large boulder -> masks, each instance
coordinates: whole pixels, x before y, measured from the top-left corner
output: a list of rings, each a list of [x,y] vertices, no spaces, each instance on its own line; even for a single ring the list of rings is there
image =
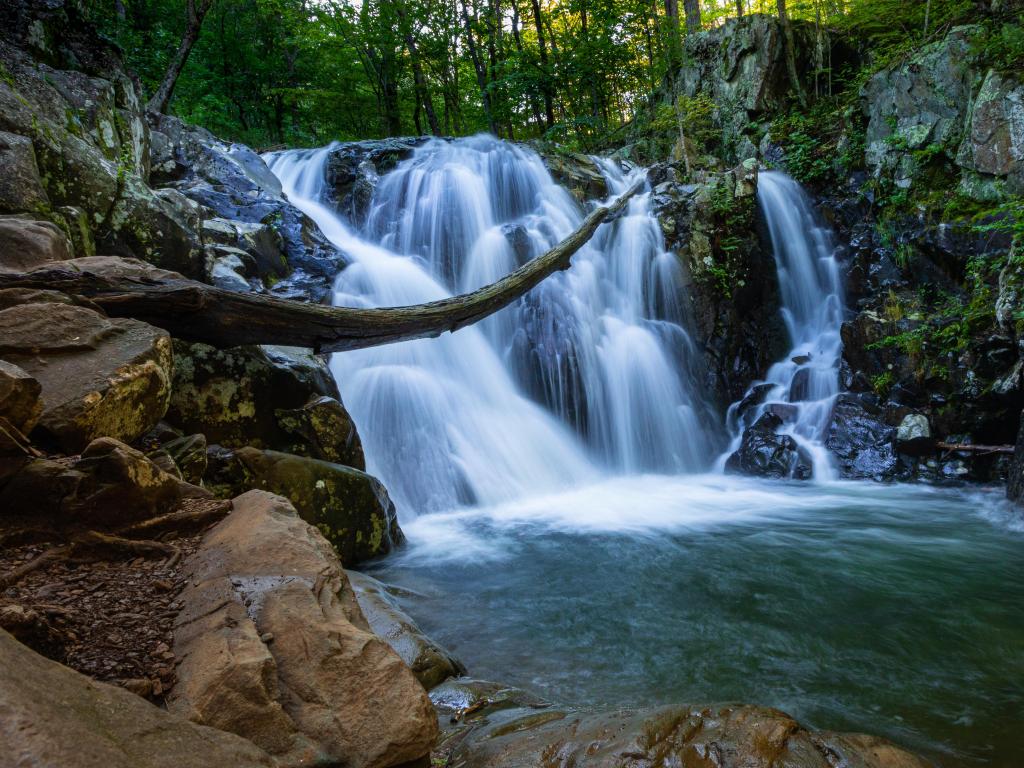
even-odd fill
[[[233,495],[250,488],[263,489],[286,497],[294,504],[302,518],[316,527],[336,549],[346,566],[388,553],[403,540],[394,506],[384,486],[375,478],[351,467],[275,451],[246,447],[232,451],[210,449],[211,465],[206,477],[208,486],[222,495]]]
[[[67,260],[72,257],[71,245],[66,235],[53,223],[26,218],[0,216],[0,271],[23,272],[50,262]]]
[[[302,521],[284,498],[253,490],[234,500],[232,513],[207,534],[198,552],[184,564],[189,585],[179,598],[184,606],[175,628],[175,651],[179,659],[178,680],[167,705],[172,713],[243,736],[272,754],[280,767],[345,765],[354,768],[385,768],[426,758],[437,735],[437,719],[422,687],[390,647],[371,633],[352,596],[343,569],[326,540],[311,526]]]
[[[522,768],[550,764],[551,756],[557,756],[557,764],[586,768],[619,768],[623,766],[683,766],[727,768],[833,768],[840,765],[861,768],[926,768],[928,763],[884,740],[866,735],[810,731],[781,711],[763,707],[727,706],[674,706],[645,711],[585,714],[554,710],[507,710],[480,717],[481,724],[457,740],[449,762],[470,768]]]
[[[274,768],[274,762],[263,750],[236,735],[195,724],[168,713],[120,687],[98,682],[37,654],[0,629],[0,750],[8,764],[22,768],[53,768],[64,765],[79,768],[207,768],[212,765],[240,768]]]
[[[877,481],[893,479],[898,467],[894,442],[896,430],[882,420],[879,407],[873,407],[871,394],[861,395],[845,393],[838,396],[832,412],[831,420],[825,439],[825,446],[833,456],[841,477],[851,479],[872,479]]]
[[[892,178],[898,187],[908,187],[918,168],[912,152],[933,144],[942,148],[951,159],[956,155],[958,141],[963,132],[977,75],[973,68],[971,39],[978,32],[976,27],[959,27],[941,39],[923,47],[907,59],[874,75],[864,86],[862,97],[867,126],[865,161],[875,173]]]
[[[347,576],[360,608],[374,633],[388,643],[403,660],[427,691],[430,691],[446,680],[466,672],[465,667],[454,657],[423,634],[412,619],[401,608],[386,585],[366,574],[348,570]]]
[[[174,385],[168,415],[169,421],[186,432],[205,434],[209,442],[229,447],[251,446],[278,450],[349,465],[362,470],[365,466],[361,444],[353,422],[340,402],[337,386],[323,360],[304,349],[267,346],[252,346],[217,349],[204,344],[175,341]]]
[[[391,170],[401,161],[411,156],[415,148],[425,142],[426,138],[389,138],[381,140],[365,141],[337,144],[330,152],[324,171],[327,195],[337,211],[358,227],[365,223],[379,177]]]
[[[42,387],[43,413],[34,431],[38,438],[58,449],[74,454],[98,436],[108,436],[129,442],[149,431],[162,417],[169,403],[171,374],[171,342],[166,332],[132,319],[110,319],[86,307],[49,303],[17,305],[0,311],[0,357],[16,365],[38,380]]]

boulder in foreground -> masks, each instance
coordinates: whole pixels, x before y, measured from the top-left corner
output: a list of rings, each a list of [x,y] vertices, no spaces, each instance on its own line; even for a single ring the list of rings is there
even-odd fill
[[[62,665],[40,656],[0,629],[0,752],[4,765],[32,768],[204,768],[215,765],[236,768],[271,768],[275,765],[267,754],[244,739],[173,716],[124,689],[90,679]]]
[[[241,735],[271,753],[282,767],[344,765],[348,768],[387,768],[426,758],[437,736],[436,715],[421,685],[388,645],[369,631],[336,555],[321,534],[301,520],[285,498],[260,491],[251,491],[233,500],[233,512],[207,534],[198,552],[184,565],[190,585],[179,598],[184,606],[175,631],[175,651],[181,661],[169,708],[191,720]]]

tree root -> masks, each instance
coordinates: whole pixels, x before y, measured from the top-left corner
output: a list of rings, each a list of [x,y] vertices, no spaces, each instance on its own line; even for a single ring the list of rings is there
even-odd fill
[[[231,510],[231,501],[213,501],[197,509],[181,510],[169,513],[122,528],[117,531],[118,535],[128,537],[143,535],[152,537],[173,533],[177,534],[194,533],[225,517]]]
[[[50,548],[32,560],[6,574],[0,575],[0,590],[4,590],[16,583],[32,572],[56,560],[65,558],[71,549],[71,545],[63,545]]]

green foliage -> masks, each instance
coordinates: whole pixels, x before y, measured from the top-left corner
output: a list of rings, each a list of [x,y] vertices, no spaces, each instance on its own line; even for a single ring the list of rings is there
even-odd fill
[[[786,170],[801,182],[818,185],[839,179],[848,172],[864,167],[865,123],[856,103],[857,94],[841,84],[835,96],[820,98],[805,110],[795,109],[775,119],[770,126],[770,137],[784,150]]]

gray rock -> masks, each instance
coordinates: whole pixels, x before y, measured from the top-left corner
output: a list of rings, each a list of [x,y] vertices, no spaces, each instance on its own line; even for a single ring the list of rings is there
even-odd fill
[[[1024,194],[1024,83],[1008,75],[989,70],[972,105],[966,134],[957,154],[957,163],[963,167],[982,174],[1006,178],[1008,192]]]
[[[773,413],[765,413],[750,427],[744,431],[740,447],[727,459],[725,467],[727,472],[774,478],[809,479],[812,475],[812,467],[810,459],[791,436],[776,432],[784,423],[779,416]]]
[[[28,137],[0,131],[0,212],[16,212],[39,211],[49,205],[49,198],[42,184],[32,142]]]
[[[22,433],[27,434],[32,430],[42,412],[42,403],[40,396],[42,389],[38,381],[16,365],[0,360],[0,419],[4,420]]]
[[[894,446],[895,430],[866,409],[860,396],[849,392],[837,396],[825,442],[826,447],[834,457],[841,477],[845,479],[872,479],[878,481],[893,479],[898,468]]]

